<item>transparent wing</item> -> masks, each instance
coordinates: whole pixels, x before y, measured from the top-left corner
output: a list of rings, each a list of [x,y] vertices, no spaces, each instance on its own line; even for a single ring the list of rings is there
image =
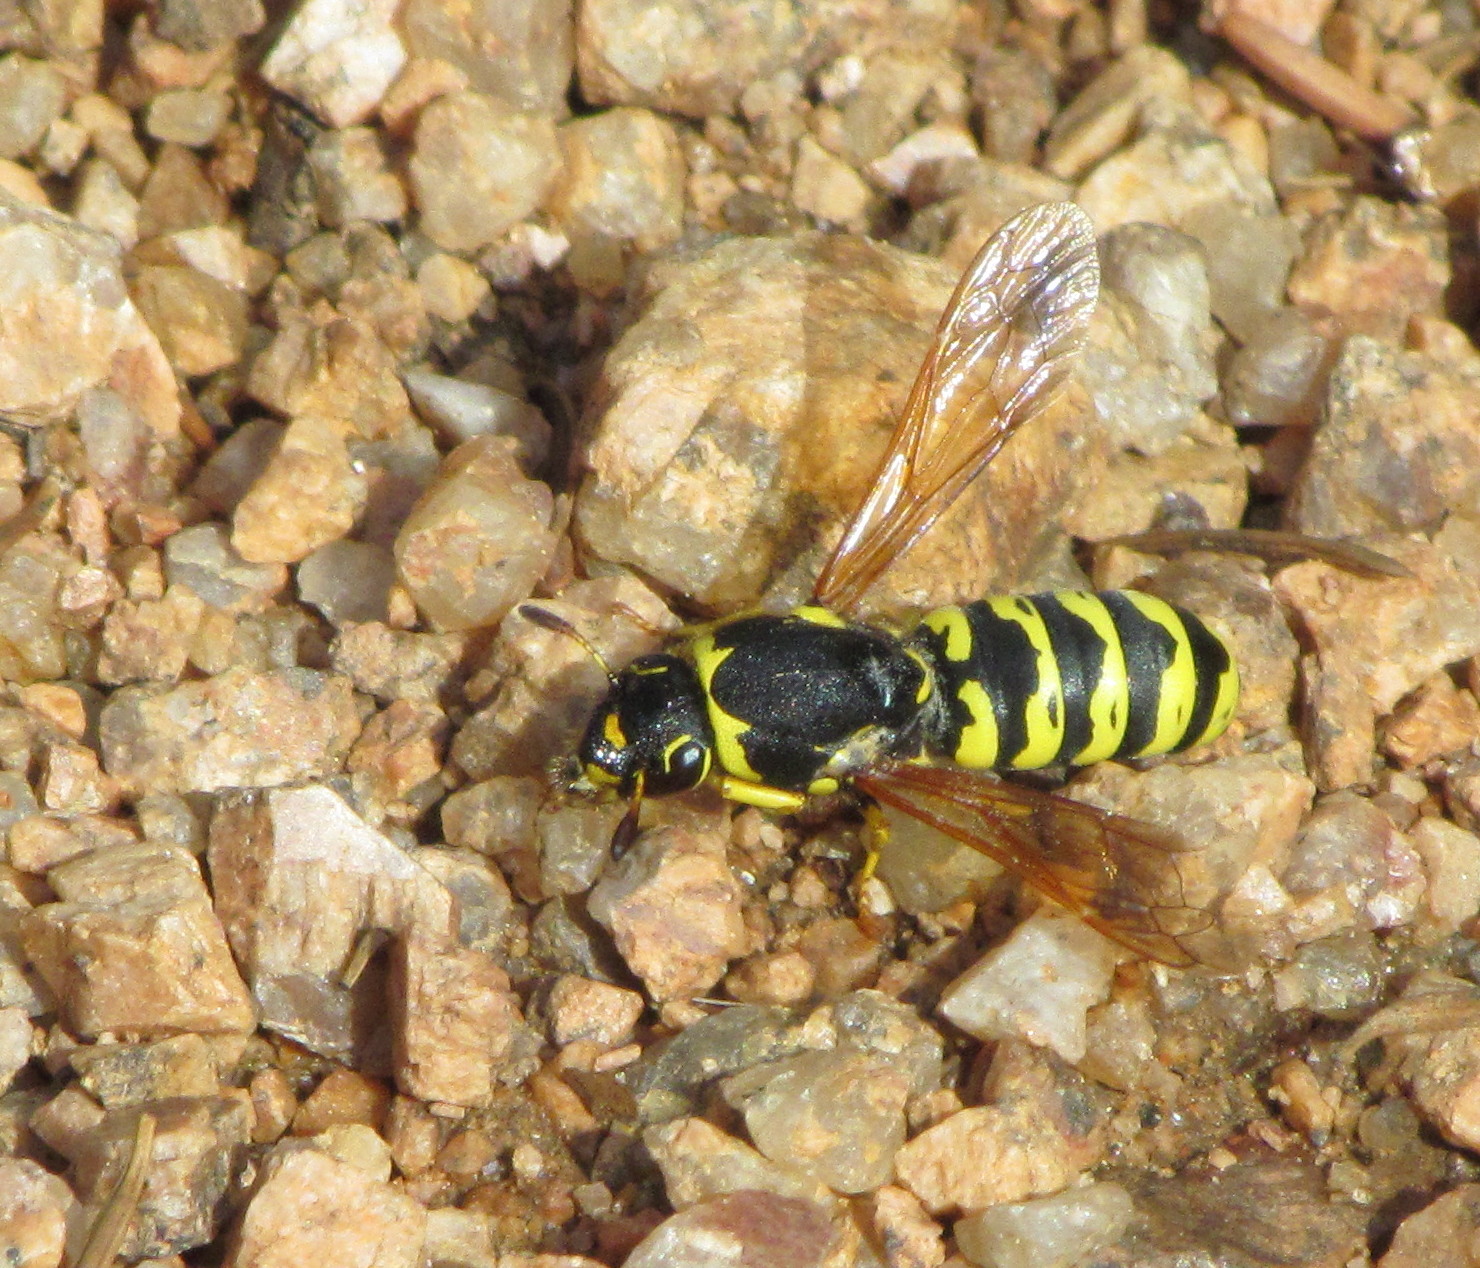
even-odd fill
[[[862,793],[921,821],[988,856],[1099,931],[1137,953],[1178,968],[1201,964],[1230,970],[1237,962],[1212,913],[1188,899],[1189,883],[1182,864],[1193,849],[1176,833],[1058,796],[955,767],[930,767],[901,763],[859,774],[854,781]]]
[[[1013,218],[988,240],[957,286],[867,494],[818,579],[814,594],[820,604],[844,612],[855,609],[868,586],[941,515],[1022,423],[1040,409],[1062,381],[1082,339],[1098,295],[1099,272],[1093,228],[1087,216],[1071,203],[1050,203],[1033,208]]]

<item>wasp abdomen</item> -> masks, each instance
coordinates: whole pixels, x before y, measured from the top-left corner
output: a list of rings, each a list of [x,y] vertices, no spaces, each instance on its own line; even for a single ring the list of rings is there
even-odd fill
[[[930,662],[936,682],[936,701],[925,731],[928,747],[966,767],[1020,770],[1174,752],[1217,736],[1227,725],[1238,700],[1238,668],[1226,644],[1194,615],[1150,595],[1132,591],[1062,592],[981,600],[928,613],[907,641]]]

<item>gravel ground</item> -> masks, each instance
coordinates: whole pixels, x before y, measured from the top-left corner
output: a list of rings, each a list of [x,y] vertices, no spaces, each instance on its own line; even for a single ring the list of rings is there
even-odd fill
[[[1463,0],[1012,0],[664,0],[302,0],[154,0],[138,7],[59,0],[0,8],[0,1218],[5,1264],[609,1268],[1443,1267],[1480,1262],[1480,591],[1480,107],[1480,11]],[[1074,773],[1067,796],[1181,834],[1166,873],[1234,962],[1189,942],[1191,968],[1126,952],[971,850],[896,816],[875,877],[855,883],[867,836],[856,805],[834,796],[786,818],[697,793],[646,803],[637,839],[613,858],[622,805],[573,793],[563,773],[607,678],[580,640],[519,609],[532,596],[618,667],[696,621],[803,601],[861,497],[956,281],[987,237],[1017,211],[1074,200],[1100,235],[1101,295],[1070,383],[868,595],[879,621],[990,593],[1132,585],[1196,611],[1236,649],[1245,698],[1229,731],[1185,755]],[[1150,530],[1247,528],[1346,543],[1156,554],[1113,539]]]

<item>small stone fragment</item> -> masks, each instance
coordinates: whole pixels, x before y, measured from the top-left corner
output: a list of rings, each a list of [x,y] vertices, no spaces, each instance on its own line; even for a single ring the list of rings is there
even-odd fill
[[[1303,254],[1295,263],[1288,285],[1289,300],[1302,307],[1339,313],[1347,329],[1390,341],[1400,338],[1411,315],[1427,313],[1442,315],[1442,298],[1450,279],[1446,223],[1438,209],[1417,205],[1391,203],[1371,197],[1357,197],[1347,209],[1324,216],[1309,231]]]
[[[1040,912],[1016,927],[1006,943],[992,951],[947,987],[938,1006],[942,1016],[969,1034],[988,1042],[1017,1034],[1033,1043],[1052,1047],[1064,1060],[1075,1064],[1086,1055],[1085,1018],[1088,1008],[1108,998],[1117,951],[1105,938],[1072,916]]]
[[[195,860],[183,851],[142,843],[87,855],[51,869],[47,878],[61,901],[36,908],[25,926],[24,939],[37,969],[63,1007],[68,1026],[77,1034],[92,1035],[111,1030],[156,1037],[190,1030],[213,1034],[250,1031],[256,1023],[249,996],[232,960]]]
[[[512,1048],[520,1018],[519,1006],[507,974],[483,952],[450,944],[447,931],[422,923],[400,940],[392,977],[392,1000],[401,1020],[394,1040],[397,1085],[409,1095],[436,1102],[471,1107],[490,1103]]]
[[[307,162],[314,175],[315,202],[321,221],[331,228],[342,229],[356,221],[389,222],[400,220],[405,216],[408,203],[406,190],[399,176],[390,168],[378,135],[369,127],[353,127],[321,133],[308,151]]]
[[[62,1268],[68,1227],[79,1215],[78,1205],[67,1183],[28,1158],[0,1157],[0,1257],[19,1268]]]
[[[588,903],[592,916],[611,932],[620,954],[656,1000],[671,1000],[700,995],[722,977],[729,962],[746,951],[747,937],[740,910],[740,891],[725,857],[722,833],[674,826],[651,831],[613,867],[591,893]]]
[[[866,229],[872,197],[868,186],[853,168],[806,135],[799,142],[789,196],[796,207],[825,224],[838,225],[860,233]]]
[[[244,1210],[234,1244],[224,1263],[230,1268],[270,1268],[287,1263],[332,1263],[349,1268],[418,1268],[427,1216],[424,1207],[399,1189],[357,1167],[309,1146],[280,1144],[263,1166],[261,1179]]]
[[[347,534],[363,507],[366,495],[365,480],[354,468],[340,426],[325,418],[306,416],[293,419],[281,437],[278,448],[237,505],[233,517],[232,544],[242,557],[251,563],[294,563],[314,550]]]
[[[260,672],[232,668],[209,679],[169,689],[143,686],[121,688],[104,706],[99,723],[104,768],[127,787],[155,791],[197,791],[286,784],[336,772],[361,726],[347,678],[312,670],[289,669]]]
[[[559,131],[559,145],[565,163],[545,205],[572,244],[586,239],[628,243],[639,252],[651,252],[676,240],[682,228],[685,169],[677,132],[664,118],[645,110],[623,107],[564,124]]]
[[[1394,1233],[1387,1253],[1377,1262],[1380,1268],[1429,1268],[1450,1262],[1456,1253],[1473,1258],[1475,1246],[1480,1245],[1480,1184],[1469,1183],[1461,1185],[1435,1198],[1424,1207],[1405,1218]]]
[[[0,309],[0,406],[7,416],[37,424],[64,417],[88,390],[108,382],[159,435],[172,434],[178,424],[180,408],[173,373],[157,340],[130,299],[122,274],[117,241],[103,234],[0,194],[0,249],[7,260],[6,287]]]
[[[363,439],[376,439],[401,431],[408,421],[409,405],[394,358],[379,334],[368,322],[345,316],[321,326],[297,315],[284,322],[275,339],[252,365],[247,385],[253,397],[287,417],[311,416],[335,421]]]
[[[1044,144],[1044,167],[1052,174],[1066,180],[1076,179],[1129,141],[1149,100],[1190,100],[1190,79],[1185,65],[1168,51],[1146,43],[1127,52],[1094,78],[1056,118]]]
[[[217,1235],[226,1191],[236,1177],[234,1159],[243,1157],[249,1136],[252,1115],[246,1094],[237,1090],[224,1095],[176,1098],[147,1107],[156,1124],[148,1178],[120,1254],[135,1259],[164,1257],[206,1244]],[[131,1151],[141,1108],[110,1112],[81,1147],[69,1155],[83,1191],[94,1209],[112,1193]]]
[[[412,189],[424,233],[448,251],[471,252],[486,246],[542,205],[559,172],[560,160],[554,124],[546,117],[518,112],[480,92],[459,92],[440,97],[421,113],[409,166]]]
[[[438,0],[405,0],[397,22],[413,58],[435,59],[463,78],[465,84],[523,110],[552,115],[564,109],[573,71],[573,15],[571,6],[563,0],[531,0],[511,6],[490,0],[450,9]],[[488,55],[496,47],[498,56]]]
[[[173,590],[177,587],[185,589],[220,611],[235,614],[264,612],[288,581],[286,569],[277,563],[252,563],[245,560],[232,545],[226,528],[220,524],[206,523],[185,528],[170,536],[164,547],[165,574]]]
[[[316,607],[332,625],[339,627],[370,622],[383,622],[388,615],[390,591],[396,580],[395,558],[389,548],[371,543],[340,539],[318,547],[303,559],[296,571],[298,593],[303,602]]]
[[[400,998],[421,1000],[421,986],[441,971],[452,981],[460,965],[438,963],[438,950],[448,946],[453,927],[450,894],[434,876],[364,821],[327,787],[311,785],[226,800],[212,820],[209,853],[221,919],[262,1011],[263,1024],[288,1035],[316,1052],[347,1059],[362,1040],[360,1010],[384,1006],[364,993],[381,989],[367,978],[347,983],[342,975],[367,930],[424,939],[402,969],[408,976]],[[414,1024],[433,1024],[435,1009]],[[488,963],[490,982],[501,972]],[[468,964],[462,976],[475,979]]]
[[[553,498],[548,485],[524,478],[513,458],[513,443],[502,436],[483,436],[467,442],[448,456],[439,477],[412,509],[396,539],[395,553],[402,579],[421,609],[442,629],[461,630],[497,624],[515,604],[527,597],[548,565],[555,545],[552,533]]]
[[[634,1248],[624,1261],[624,1268],[663,1268],[675,1264],[740,1264],[764,1268],[822,1268],[831,1263],[839,1235],[824,1210],[807,1201],[759,1192],[741,1192],[700,1203],[668,1218]]]
[[[637,992],[572,975],[562,975],[552,988],[549,1003],[552,1040],[562,1046],[581,1039],[590,1039],[611,1047],[617,1046],[629,1040],[645,1005]]]
[[[827,1204],[833,1199],[826,1187],[802,1174],[772,1162],[743,1141],[724,1132],[703,1118],[679,1118],[645,1130],[643,1141],[663,1175],[667,1198],[679,1211],[729,1193],[752,1190]]]
[[[1001,1204],[957,1221],[952,1229],[960,1251],[973,1263],[998,1268],[1066,1268],[1085,1261],[1099,1249],[1116,1241],[1134,1217],[1134,1204],[1128,1192],[1118,1184],[1101,1182],[1070,1189],[1060,1194],[1021,1203]]]
[[[1452,933],[1480,913],[1480,837],[1446,819],[1424,815],[1408,834],[1413,846],[1422,859],[1427,879],[1425,902],[1428,915],[1440,933]]]
[[[264,81],[312,111],[332,127],[343,128],[363,121],[370,115],[405,62],[407,54],[393,26],[397,0],[308,0],[298,7],[259,68]]]
[[[1092,1087],[1052,1058],[1015,1039],[1001,1043],[988,1074],[986,1093],[991,1103],[955,1112],[911,1139],[895,1156],[898,1181],[915,1194],[933,1215],[969,1211],[1061,1190],[1099,1158],[1105,1140],[1103,1112]]]
[[[1111,155],[1086,177],[1076,198],[1101,231],[1138,221],[1180,228],[1184,222],[1214,206],[1225,204],[1248,208],[1260,215],[1275,211],[1274,194],[1267,177],[1244,156],[1185,112],[1174,109],[1145,129],[1135,142]]]
[[[895,1154],[906,1137],[904,1111],[911,1090],[905,1069],[874,1054],[840,1049],[830,1052],[809,1053],[760,1066],[731,1077],[723,1088],[728,1099],[744,1112],[748,1133],[762,1153],[779,1165],[816,1180],[841,1193],[860,1194],[878,1187],[893,1175]]]

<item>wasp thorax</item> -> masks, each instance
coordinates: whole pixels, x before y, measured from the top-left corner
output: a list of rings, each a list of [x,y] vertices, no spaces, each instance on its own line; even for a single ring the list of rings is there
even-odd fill
[[[620,673],[609,695],[593,716],[580,747],[581,767],[588,781],[599,786],[615,786],[621,795],[630,797],[639,791],[656,796],[697,787],[709,774],[713,742],[700,685],[692,667],[679,657],[661,654],[640,657]]]

